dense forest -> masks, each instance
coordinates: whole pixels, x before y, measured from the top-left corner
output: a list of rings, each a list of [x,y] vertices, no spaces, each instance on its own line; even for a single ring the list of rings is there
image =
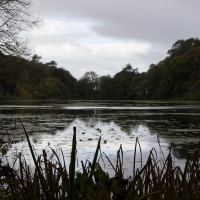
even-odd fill
[[[35,54],[30,61],[16,56],[0,54],[0,100],[15,99],[42,100],[77,99],[128,100],[166,100],[170,99],[183,100],[200,100],[200,40],[197,38],[191,38],[186,40],[179,40],[175,42],[170,50],[168,50],[168,56],[157,64],[151,64],[147,72],[139,73],[137,68],[133,68],[131,64],[127,64],[123,69],[112,77],[110,75],[98,76],[98,74],[92,71],[86,73],[78,80],[73,77],[69,71],[57,67],[57,64],[54,60],[47,63],[41,63],[40,61],[41,57]]]
[[[74,97],[75,88],[77,80],[67,71],[63,69],[57,67],[57,63],[54,61],[49,62],[44,64],[40,62],[40,57],[36,55],[33,56],[31,61],[19,57],[11,56],[4,56],[2,53],[0,56],[0,99],[16,99],[37,100],[60,99],[73,99]]]

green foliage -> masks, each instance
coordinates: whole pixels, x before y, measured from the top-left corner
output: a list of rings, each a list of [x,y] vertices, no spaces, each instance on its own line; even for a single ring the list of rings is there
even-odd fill
[[[31,63],[32,62],[39,63],[39,62],[42,57],[37,55],[38,54],[34,54],[32,57]]]
[[[189,90],[189,94],[190,100],[199,100],[200,98],[200,81],[196,81],[191,87]]]
[[[181,100],[200,100],[198,89],[198,82],[200,79],[200,40],[197,38],[191,38],[187,40],[179,40],[173,44],[172,48],[168,52],[169,56],[164,59],[157,64],[150,64],[148,72],[139,73],[137,68],[134,69],[131,64],[127,64],[123,69],[112,77],[109,75],[99,76],[93,71],[86,72],[78,81],[71,75],[69,71],[57,67],[57,63],[53,60],[44,64],[40,62],[41,56],[35,54],[30,61],[17,57],[0,54],[0,100],[9,99],[32,99],[36,100],[59,99],[89,99],[96,100],[100,99],[105,100],[133,100],[137,99],[154,100],[174,99]]]
[[[97,97],[98,92],[99,88],[99,80],[98,76],[95,72],[91,71],[90,72],[86,72],[83,77],[80,78],[77,84],[77,89],[78,97],[81,98],[92,99],[96,99]]]
[[[77,97],[84,99],[114,99],[133,100],[137,99],[156,100],[170,99],[189,100],[200,100],[198,92],[198,83],[196,83],[200,78],[200,42],[198,38],[192,38],[187,40],[178,40],[172,47],[168,52],[170,56],[161,61],[157,64],[151,64],[148,71],[145,73],[139,73],[137,69],[133,69],[132,64],[127,64],[121,71],[115,74],[113,78],[110,75],[98,77],[94,72],[87,72],[77,83]],[[92,73],[94,78],[92,80]]]
[[[138,72],[137,76],[134,76],[131,83],[130,90],[129,92],[132,92],[132,94],[134,97],[134,99],[147,99],[147,86],[146,81],[147,83],[146,76],[146,72],[144,72],[140,74]]]
[[[156,65],[153,66],[152,65],[148,71],[147,70],[146,78],[146,82],[147,98],[150,99],[158,99],[158,92],[159,86],[161,79],[161,67]]]
[[[187,52],[190,48],[195,47],[200,47],[200,40],[197,38],[189,38],[191,39],[183,40],[179,40],[174,43],[172,47],[172,49],[168,50],[168,54],[171,56],[177,56],[181,55],[185,52]]]
[[[146,75],[147,81],[146,80],[147,88],[147,93],[148,99],[168,99],[191,100],[200,100],[198,92],[196,88],[198,87],[198,81],[200,77],[200,40],[197,38],[192,38],[187,40],[179,40],[173,45],[171,50],[168,51],[169,57],[160,62],[156,65],[152,64]]]
[[[131,84],[135,75],[136,77],[138,73],[137,69],[133,69],[131,65],[129,64],[127,64],[125,68],[122,69],[122,71],[116,74],[113,79],[114,85],[114,99],[134,99],[134,95],[131,91]]]
[[[55,99],[69,99],[75,96],[74,95],[76,80],[69,72],[63,69],[54,67],[55,62],[50,61],[51,65],[43,64],[40,61],[41,57],[35,54],[30,61],[26,60],[22,58],[11,56],[6,56],[0,57],[0,87],[0,99],[5,99],[11,96],[22,99],[27,99],[29,100],[34,99],[38,100]]]
[[[114,85],[112,77],[109,75],[105,75],[107,76],[101,76],[99,79],[99,86],[98,95],[98,99],[102,99],[104,100],[109,99],[113,99],[113,95]]]
[[[54,61],[53,60],[47,63],[44,64],[51,67],[57,67],[58,64]]]

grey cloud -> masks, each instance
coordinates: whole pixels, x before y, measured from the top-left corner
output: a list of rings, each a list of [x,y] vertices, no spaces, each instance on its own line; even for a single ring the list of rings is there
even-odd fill
[[[141,41],[141,43],[146,42],[151,45],[151,51],[149,51],[145,54],[137,54],[133,56],[121,58],[111,56],[110,58],[89,57],[91,56],[82,58],[78,55],[74,58],[69,59],[61,57],[48,57],[44,58],[44,62],[47,62],[53,59],[58,62],[58,64],[71,72],[75,77],[79,78],[83,75],[85,71],[96,71],[99,75],[103,75],[107,70],[110,75],[113,75],[124,67],[127,63],[131,63],[134,68],[139,68],[139,71],[146,71],[151,63],[156,63],[165,58],[167,54],[167,50],[171,48],[172,44],[179,39],[186,39],[192,37],[200,37],[200,14],[199,10],[200,6],[200,0],[190,0],[150,0],[96,0],[35,0],[34,10],[40,14],[45,19],[55,19],[71,21],[91,21],[93,31],[100,36],[104,36],[107,38],[116,38],[122,41]],[[65,43],[73,43],[79,48],[78,40],[87,36],[86,32],[72,33],[68,33],[61,35],[43,35],[33,39],[35,44],[42,45],[55,44],[59,45]],[[87,52],[87,49],[82,50]]]
[[[199,6],[200,8],[200,1],[196,0],[191,1],[185,0],[171,0],[165,1],[155,0],[149,1],[143,0],[137,1],[131,0],[117,1],[111,0],[107,1],[103,0],[101,1],[87,0],[81,1],[61,0],[59,1],[35,0],[35,9],[44,14],[44,16],[51,17],[65,17],[67,18],[72,17],[82,19],[88,19],[96,21],[98,23],[93,28],[94,31],[100,35],[108,37],[113,37],[124,40],[137,39],[137,40],[148,41],[152,43],[160,43],[171,44],[179,39],[184,39],[192,37],[198,37],[200,33],[200,29],[198,25],[200,21]]]
[[[71,33],[57,34],[47,34],[35,35],[31,43],[34,43],[34,45],[50,45],[48,44],[55,45],[59,45],[67,43],[77,43],[80,39],[84,38],[89,37],[89,34],[81,32],[80,33],[76,32],[69,32]]]
[[[145,54],[138,53],[134,55],[134,57],[131,56],[127,57],[114,57],[110,56],[110,57],[99,58],[99,55],[90,57],[80,57],[78,53],[76,57],[70,57],[70,58],[55,56],[52,58],[49,54],[49,57],[47,56],[42,59],[42,62],[48,62],[53,59],[57,62],[59,67],[62,67],[70,72],[74,77],[79,78],[87,71],[91,71],[92,70],[96,72],[97,74],[101,75],[108,74],[112,76],[114,75],[122,69],[126,64],[130,63],[133,67],[134,68],[138,68],[140,72],[149,70],[148,69],[150,64],[152,63],[156,63],[160,61],[160,57],[164,58],[166,54],[165,52],[161,51],[159,50],[161,49],[153,49]]]

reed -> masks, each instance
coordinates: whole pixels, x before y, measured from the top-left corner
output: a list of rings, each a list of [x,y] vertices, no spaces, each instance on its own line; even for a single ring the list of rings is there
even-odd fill
[[[100,151],[101,137],[99,139],[94,157],[92,163],[88,161],[85,162],[81,161],[83,171],[75,172],[76,150],[76,129],[74,126],[74,135],[73,137],[70,166],[68,171],[65,163],[61,162],[61,157],[64,161],[64,156],[61,149],[61,155],[51,148],[52,154],[50,157],[45,150],[38,156],[35,154],[27,133],[23,126],[34,162],[35,167],[29,166],[23,155],[19,155],[16,160],[19,164],[17,169],[8,165],[1,166],[0,171],[0,199],[27,200],[58,200],[62,199],[75,200],[123,200],[185,200],[200,199],[200,144],[193,155],[189,154],[186,160],[185,166],[183,170],[178,166],[173,166],[171,151],[162,163],[157,162],[155,149],[151,150],[146,164],[136,169],[135,165],[136,159],[134,154],[133,176],[126,179],[123,176],[123,150],[121,145],[117,152],[116,167],[110,160],[108,156],[103,153],[98,157]],[[103,156],[108,160],[114,172],[115,176],[111,177],[103,169],[99,163],[99,161]],[[141,160],[142,156],[141,148],[138,139],[136,139],[135,148],[135,154],[138,144],[140,150]]]

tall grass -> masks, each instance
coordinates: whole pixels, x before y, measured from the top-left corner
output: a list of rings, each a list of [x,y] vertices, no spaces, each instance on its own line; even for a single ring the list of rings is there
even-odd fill
[[[8,165],[1,166],[0,171],[0,199],[31,200],[56,200],[60,199],[77,200],[109,200],[113,199],[118,200],[159,200],[163,199],[168,200],[200,199],[200,143],[193,155],[189,154],[186,160],[185,166],[183,170],[178,166],[173,167],[171,151],[162,163],[158,163],[156,159],[156,153],[154,149],[150,152],[146,164],[136,169],[135,165],[136,159],[135,160],[137,145],[141,146],[136,138],[133,170],[133,176],[127,179],[123,178],[123,150],[121,145],[117,153],[116,166],[103,152],[100,157],[104,155],[111,165],[115,175],[111,177],[100,167],[98,156],[100,152],[101,137],[99,139],[92,163],[88,161],[85,162],[81,161],[82,167],[82,171],[75,172],[76,152],[76,129],[74,126],[74,134],[72,144],[71,156],[69,170],[68,170],[64,161],[64,156],[62,150],[60,155],[51,148],[53,156],[49,156],[45,150],[40,156],[36,156],[25,128],[23,127],[27,139],[34,163],[35,167],[31,168],[27,162],[23,155],[19,155],[16,161],[19,163],[18,169],[12,167]],[[142,153],[140,147],[141,159]]]

